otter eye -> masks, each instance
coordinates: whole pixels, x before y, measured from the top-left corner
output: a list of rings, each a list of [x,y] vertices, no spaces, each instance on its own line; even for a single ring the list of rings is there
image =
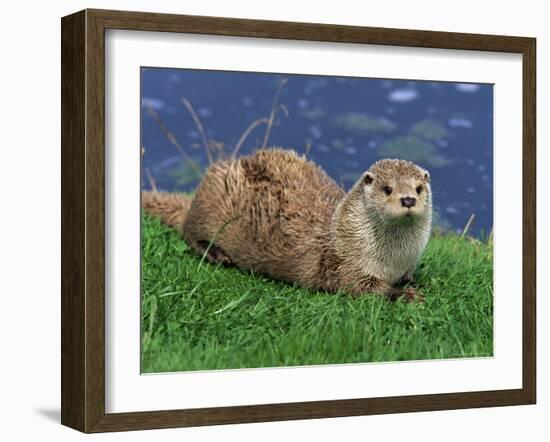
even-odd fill
[[[393,190],[390,186],[386,186],[382,188],[384,189],[382,190],[386,193],[385,194],[389,196],[392,192]]]
[[[420,185],[416,187],[416,190],[417,194],[421,194],[422,190],[423,192],[423,187],[424,186]]]

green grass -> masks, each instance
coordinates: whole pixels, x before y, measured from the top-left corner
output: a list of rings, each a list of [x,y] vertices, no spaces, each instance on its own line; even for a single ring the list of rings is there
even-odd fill
[[[429,243],[415,277],[426,298],[425,304],[391,303],[377,296],[364,296],[355,300],[348,296],[315,292],[274,281],[233,268],[211,265],[194,255],[176,231],[164,227],[157,221],[144,215],[142,236],[142,373],[175,371],[327,364],[492,356],[493,320],[492,248],[486,244],[454,235],[434,236]]]

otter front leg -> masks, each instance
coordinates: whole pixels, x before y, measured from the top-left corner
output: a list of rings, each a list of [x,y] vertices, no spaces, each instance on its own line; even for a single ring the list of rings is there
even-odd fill
[[[423,302],[424,298],[422,294],[413,288],[402,288],[394,287],[379,278],[370,276],[362,279],[361,281],[352,291],[352,296],[359,296],[367,292],[385,296],[391,301],[395,301],[399,299],[402,299],[409,303],[414,301]]]

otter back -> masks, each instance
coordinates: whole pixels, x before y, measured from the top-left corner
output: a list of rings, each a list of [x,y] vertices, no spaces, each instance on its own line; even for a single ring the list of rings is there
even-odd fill
[[[331,217],[338,203],[344,196],[344,191],[319,167],[292,151],[275,149],[257,151],[254,155],[236,160],[216,163],[209,168],[199,186],[183,227],[183,236],[198,253],[204,252],[205,242],[212,242],[227,259],[238,266],[269,275],[274,278],[295,282],[308,287],[321,288],[329,281],[322,281],[321,263],[327,260],[326,254],[329,241]]]

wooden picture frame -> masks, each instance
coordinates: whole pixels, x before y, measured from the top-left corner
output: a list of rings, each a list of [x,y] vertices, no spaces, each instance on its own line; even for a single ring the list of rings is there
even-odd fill
[[[62,340],[62,424],[86,432],[99,432],[346,416],[530,404],[536,401],[536,308],[535,304],[536,276],[536,151],[536,97],[536,42],[534,38],[315,24],[99,10],[85,10],[62,18]],[[518,389],[306,402],[140,412],[110,414],[105,411],[105,138],[105,29],[152,31],[281,39],[500,52],[521,54],[523,70],[523,305],[522,387]]]

